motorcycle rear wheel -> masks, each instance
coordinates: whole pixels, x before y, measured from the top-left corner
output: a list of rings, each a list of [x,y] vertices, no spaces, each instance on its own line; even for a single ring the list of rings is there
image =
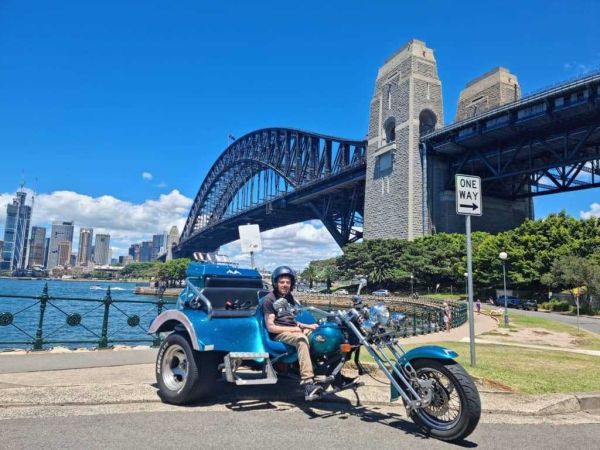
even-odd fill
[[[459,441],[470,435],[478,424],[481,414],[481,404],[478,391],[472,379],[467,373],[464,368],[454,361],[443,361],[431,359],[419,359],[410,362],[420,379],[431,379],[435,380],[433,399],[429,406],[411,411],[410,417],[426,434],[444,441]]]

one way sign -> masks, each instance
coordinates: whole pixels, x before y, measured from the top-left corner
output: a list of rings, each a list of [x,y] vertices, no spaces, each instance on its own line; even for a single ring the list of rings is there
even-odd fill
[[[455,179],[456,183],[456,213],[460,215],[471,215],[482,216],[481,186],[481,178],[476,176],[462,175],[457,174]]]

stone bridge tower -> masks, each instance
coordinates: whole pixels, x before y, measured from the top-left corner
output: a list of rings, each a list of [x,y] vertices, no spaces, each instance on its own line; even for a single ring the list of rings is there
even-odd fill
[[[411,240],[430,233],[432,225],[429,216],[427,178],[426,174],[429,170],[419,145],[419,135],[443,125],[442,92],[433,51],[422,41],[412,40],[387,60],[378,72],[374,94],[370,106],[365,197],[365,222],[364,239],[395,238]]]

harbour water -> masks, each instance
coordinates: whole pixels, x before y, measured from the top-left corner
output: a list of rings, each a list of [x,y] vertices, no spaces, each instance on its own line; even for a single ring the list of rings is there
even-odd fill
[[[109,308],[107,336],[109,345],[125,344],[130,345],[142,344],[149,345],[153,340],[145,331],[157,313],[157,305],[158,297],[138,295],[134,294],[136,283],[92,281],[30,280],[8,279],[0,279],[0,350],[15,348],[31,348],[38,329],[40,317],[40,302],[38,298],[11,298],[6,295],[40,297],[47,282],[49,297],[58,297],[47,302],[43,319],[42,335],[45,342],[43,348],[49,348],[59,346],[68,348],[97,347],[102,335],[102,328],[105,310],[104,300],[109,286],[113,302]],[[71,300],[61,300],[57,298],[68,298]],[[162,310],[173,306],[168,304]]]

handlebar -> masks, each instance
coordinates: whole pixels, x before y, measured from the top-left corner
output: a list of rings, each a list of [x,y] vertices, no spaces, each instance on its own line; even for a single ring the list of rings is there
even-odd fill
[[[195,296],[193,300],[200,300],[206,307],[208,320],[212,318],[213,310],[212,304],[208,298],[191,282],[189,278],[186,278],[186,285],[191,289]]]

